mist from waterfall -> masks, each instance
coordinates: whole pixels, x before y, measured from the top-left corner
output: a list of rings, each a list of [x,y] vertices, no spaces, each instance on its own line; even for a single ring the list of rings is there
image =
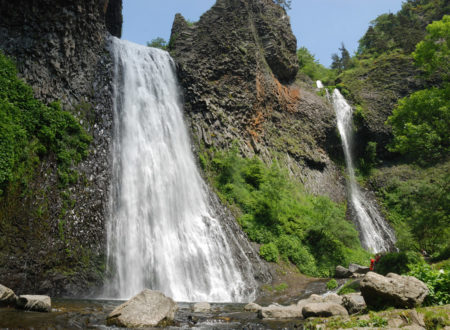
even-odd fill
[[[108,263],[109,270],[113,275],[105,290],[105,297],[127,299],[146,288],[158,290],[178,301],[244,302],[254,299],[256,284],[251,274],[246,274],[236,265],[232,251],[221,224],[215,217],[208,198],[208,191],[197,169],[191,148],[189,135],[183,117],[181,90],[177,81],[174,62],[166,51],[138,45],[113,37],[111,49],[115,66],[114,95],[114,124],[112,176],[107,245]],[[238,258],[246,258],[245,253]]]
[[[355,213],[356,224],[359,230],[361,243],[364,248],[375,253],[385,251],[392,249],[396,240],[392,229],[383,218],[379,212],[374,201],[365,194],[356,182],[354,165],[352,153],[353,134],[353,109],[347,102],[338,89],[334,89],[331,99],[336,113],[337,121],[337,125],[341,138],[348,174],[349,201]]]

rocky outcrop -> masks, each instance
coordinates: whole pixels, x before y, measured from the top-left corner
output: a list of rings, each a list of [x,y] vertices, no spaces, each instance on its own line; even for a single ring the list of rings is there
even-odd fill
[[[338,278],[348,278],[352,276],[353,274],[350,270],[342,266],[338,265],[335,270],[335,277]]]
[[[331,303],[327,303],[314,303],[308,304],[303,307],[302,312],[304,318],[313,317],[328,317],[341,315],[344,316],[348,315],[347,310],[339,304]]]
[[[0,284],[0,307],[10,307],[15,306],[17,298],[17,297],[13,291],[13,290],[10,289]]]
[[[35,96],[45,103],[59,100],[65,109],[72,112],[93,138],[89,156],[75,168],[78,175],[77,182],[66,188],[59,188],[56,158],[51,156],[41,161],[25,190],[15,189],[0,199],[0,231],[3,235],[0,244],[0,281],[19,293],[32,292],[55,295],[80,295],[102,282],[105,268],[105,223],[110,173],[109,155],[110,151],[110,130],[112,123],[112,64],[107,49],[108,32],[119,36],[121,27],[121,0],[35,1],[22,0],[14,1],[0,0],[0,50],[15,60],[21,77],[32,87]]]
[[[361,294],[362,293],[352,293],[350,294],[344,295],[342,298],[342,304],[347,310],[349,314],[354,314],[359,313],[366,309],[366,304],[364,299]]]
[[[41,295],[21,295],[17,300],[16,307],[17,309],[21,309],[29,311],[44,312],[51,312],[51,300],[49,296]]]
[[[402,308],[410,308],[420,305],[429,293],[428,287],[423,282],[412,276],[403,276],[392,273],[388,273],[386,277],[369,271],[360,283],[361,293],[367,305],[376,308],[391,306]]]
[[[237,142],[241,153],[247,156],[257,155],[269,164],[274,154],[278,155],[279,159],[298,180],[302,181],[310,192],[318,194],[327,194],[335,200],[342,201],[346,198],[342,177],[328,155],[328,150],[336,146],[340,150],[339,140],[336,135],[334,111],[324,98],[319,97],[313,89],[294,81],[297,69],[296,58],[296,43],[290,27],[289,18],[284,9],[277,5],[271,0],[218,0],[215,5],[194,24],[188,24],[180,14],[176,15],[173,25],[169,48],[178,65],[178,72],[181,84],[184,89],[185,107],[194,140],[200,149],[214,147],[220,150],[229,148],[233,142]]]
[[[140,293],[116,308],[108,315],[107,324],[130,328],[165,326],[169,325],[173,322],[177,306],[175,302],[170,298],[159,292],[146,289]]]
[[[377,142],[377,152],[379,156],[385,158],[390,156],[386,148],[392,137],[391,128],[384,123],[392,113],[399,99],[409,95],[418,90],[425,88],[427,83],[424,79],[420,78],[421,72],[415,65],[411,56],[398,53],[380,56],[374,63],[369,66],[347,72],[340,76],[338,86],[349,91],[348,97],[351,102],[362,105],[363,111],[362,115],[358,117],[356,122],[359,129],[356,137],[361,143],[362,149],[357,151],[362,155],[365,147],[365,142],[372,141]]]
[[[349,271],[353,273],[354,274],[367,274],[370,270],[370,268],[365,266],[363,266],[356,264],[349,264]]]
[[[259,304],[253,303],[248,303],[248,304],[244,306],[244,310],[246,311],[253,312],[257,312],[262,309],[262,305],[261,307]]]

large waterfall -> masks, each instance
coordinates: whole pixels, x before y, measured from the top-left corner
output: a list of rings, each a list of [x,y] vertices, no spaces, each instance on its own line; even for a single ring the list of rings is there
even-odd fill
[[[337,125],[341,138],[347,167],[350,199],[350,201],[356,216],[356,220],[360,235],[361,242],[364,248],[373,252],[379,252],[386,251],[392,248],[395,242],[395,237],[393,231],[380,214],[373,200],[363,192],[357,183],[355,177],[354,163],[352,157],[352,135],[353,129],[352,112],[352,108],[341,94],[338,89],[335,89],[332,95],[332,101],[337,117]]]
[[[114,38],[111,43],[115,66],[114,92],[115,96],[114,114],[113,169],[108,230],[108,264],[113,275],[105,296],[126,299],[146,288],[158,290],[178,301],[213,301],[220,302],[247,301],[254,298],[255,282],[249,283],[248,276],[236,265],[229,242],[220,223],[215,217],[208,198],[208,192],[196,166],[191,149],[189,135],[183,119],[181,92],[177,82],[174,63],[168,53],[161,50],[138,45]],[[245,253],[238,258],[246,258]]]

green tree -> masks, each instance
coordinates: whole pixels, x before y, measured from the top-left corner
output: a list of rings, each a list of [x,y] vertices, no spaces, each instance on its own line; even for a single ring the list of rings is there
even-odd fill
[[[160,37],[158,37],[154,39],[153,38],[151,42],[147,42],[147,46],[150,47],[164,49],[162,50],[167,50],[167,46],[168,47],[167,41]]]
[[[306,47],[302,47],[297,51],[297,55],[299,64],[299,71],[305,74],[314,80],[321,80],[326,84],[330,83],[334,80],[335,76],[335,72],[327,68],[321,64],[316,60],[314,55],[310,53]]]
[[[417,92],[406,98],[400,100],[397,107],[388,119],[387,123],[391,125],[393,130],[394,138],[393,142],[389,148],[390,151],[409,155],[423,163],[432,162],[437,160],[448,154],[450,150],[450,86],[448,83],[446,88],[442,89],[433,88],[428,90],[422,90]]]
[[[445,15],[442,20],[434,22],[426,27],[427,35],[417,46],[415,51],[413,54],[416,63],[423,68],[430,74],[438,70],[447,81],[449,79],[450,63],[450,15]]]

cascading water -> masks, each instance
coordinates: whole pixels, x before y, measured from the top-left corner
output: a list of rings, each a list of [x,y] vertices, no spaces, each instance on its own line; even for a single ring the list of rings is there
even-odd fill
[[[361,242],[364,248],[373,252],[379,252],[386,251],[393,248],[396,239],[393,231],[380,214],[376,206],[372,200],[365,195],[358,185],[355,178],[355,173],[351,150],[352,150],[352,108],[341,94],[338,89],[335,89],[332,95],[332,101],[337,117],[337,124],[343,146],[348,173],[349,191],[351,204],[356,214],[356,223],[359,229]]]
[[[115,63],[115,74],[114,91],[115,95],[114,116],[113,171],[110,204],[110,218],[108,228],[108,262],[114,275],[105,292],[106,296],[124,299],[130,298],[144,288],[159,290],[178,301],[206,301],[225,302],[248,301],[254,298],[256,283],[248,280],[249,276],[236,266],[227,238],[209,203],[207,189],[198,172],[191,150],[188,132],[183,121],[181,95],[177,81],[173,61],[167,52],[161,50],[138,45],[114,38],[112,42],[112,51]]]

